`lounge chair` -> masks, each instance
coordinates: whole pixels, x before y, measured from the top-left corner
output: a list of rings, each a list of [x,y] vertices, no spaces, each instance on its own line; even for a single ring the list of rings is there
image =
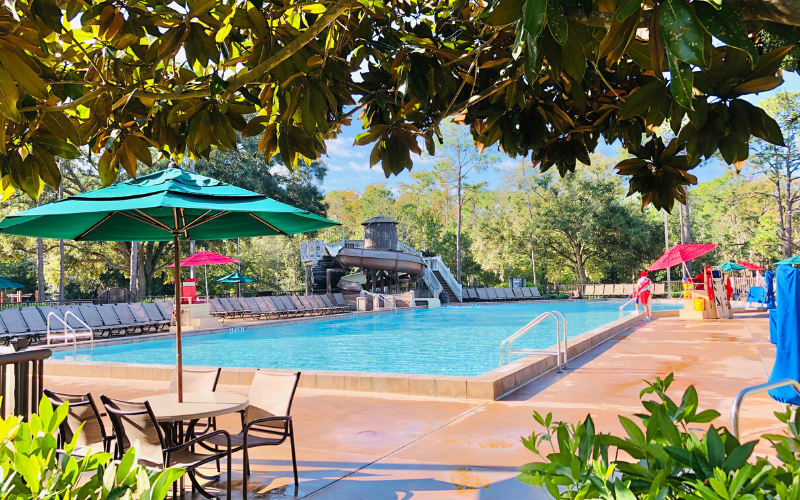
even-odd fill
[[[338,312],[338,309],[330,305],[324,303],[319,295],[311,295],[306,297],[307,301],[313,306],[324,312],[324,314],[333,314]]]
[[[486,289],[487,299],[490,301],[495,301],[499,300],[498,297],[496,289],[492,288],[488,288]]]
[[[142,325],[143,328],[151,329],[152,328],[154,332],[160,330],[162,321],[152,321],[144,309],[141,303],[129,303],[128,307],[136,322]]]
[[[174,303],[171,301],[156,301],[156,305],[164,318],[169,320],[169,324],[172,325],[174,324]]]
[[[663,283],[654,283],[653,290],[653,294],[654,296],[663,297],[665,294],[665,284]]]
[[[30,334],[26,323],[21,313],[19,308],[12,307],[1,310],[0,313],[0,318],[3,322],[10,337],[19,337],[28,338],[34,340],[38,340],[38,336]]]
[[[130,326],[131,333],[136,333],[136,329],[138,329],[139,333],[143,333],[150,325],[141,323],[137,321],[127,303],[111,304],[120,321],[120,322]]]
[[[271,311],[275,319],[284,319],[288,318],[289,314],[285,309],[281,301],[273,300],[277,297],[269,296],[262,297],[256,297],[256,299],[259,303],[263,302],[267,309]]]
[[[287,309],[286,305],[283,301],[281,296],[274,296],[272,297],[264,297],[269,301],[270,298],[274,306],[279,312],[282,319],[297,316],[296,311],[292,306],[292,309]]]
[[[56,308],[66,320],[69,326],[78,331],[83,331],[87,330],[87,326],[92,327],[86,323],[77,305],[68,305],[66,306],[57,306]],[[68,316],[67,312],[71,312]]]
[[[233,299],[229,299],[233,302],[234,300],[238,302],[239,306],[242,308],[243,314],[244,315],[252,316],[253,311],[250,308],[248,303],[241,297]]]
[[[277,319],[281,317],[281,313],[272,301],[272,297],[264,296],[259,296],[254,298],[257,303],[262,311],[266,311],[265,318],[270,319]]]
[[[199,487],[204,496],[209,496],[196,481],[196,468],[225,458],[227,462],[227,500],[231,499],[231,473],[230,436],[225,430],[218,430],[197,438],[186,441],[179,445],[170,447],[161,427],[157,421],[148,402],[130,402],[111,399],[103,395],[101,399],[112,422],[118,443],[118,454],[122,456],[133,443],[140,442],[136,455],[139,464],[154,469],[164,469],[177,466],[185,470],[191,481],[194,488]],[[199,454],[196,446],[215,436],[225,437],[217,446],[225,446],[223,451],[210,454]],[[173,498],[178,498],[177,481],[173,486]]]
[[[512,301],[517,299],[516,298],[512,288],[502,288],[500,289],[506,300]]]
[[[283,295],[285,296],[279,296],[277,299],[282,301],[286,311],[293,317],[303,316],[311,313],[304,308],[298,309],[291,297]]]
[[[1,316],[0,319],[0,340],[2,340],[4,344],[4,345],[8,345],[9,341],[16,336],[11,334],[10,334],[2,321]]]
[[[19,310],[28,327],[29,333],[33,336],[46,335],[47,331],[47,326],[45,321],[43,318],[41,313],[37,307],[24,307]],[[55,325],[53,329],[58,329],[57,327],[63,325]]]
[[[479,300],[484,301],[488,301],[490,300],[486,288],[477,288],[476,291],[477,296]]]
[[[584,288],[584,295],[585,297],[589,297],[595,295],[595,291],[596,285],[592,284],[586,284]]]
[[[76,447],[71,455],[84,458],[91,448],[92,453],[111,452],[111,444],[116,438],[111,434],[107,434],[103,421],[90,393],[82,394],[75,394],[57,393],[45,389],[44,393],[56,408],[66,402],[70,405],[66,418],[59,427],[59,432],[62,445],[66,443],[71,443],[77,432]]]
[[[242,306],[238,301],[237,298],[223,298],[219,300],[224,306],[226,302],[234,310],[236,315],[243,318],[247,311]],[[225,309],[228,310],[228,308]]]
[[[524,300],[525,298],[521,288],[512,288],[511,290],[517,300]]]
[[[98,311],[94,305],[82,305],[77,307],[84,320],[95,332],[97,336],[106,337],[111,335],[113,328],[109,328],[104,324]]]
[[[256,370],[248,396],[249,405],[246,409],[242,421],[242,431],[238,434],[230,436],[231,454],[243,450],[243,478],[249,476],[250,469],[248,448],[280,445],[288,439],[290,444],[295,483],[295,496],[297,495],[298,479],[294,439],[293,421],[290,413],[293,399],[300,376],[299,372],[291,374],[272,373]],[[202,446],[208,443],[225,447],[226,441],[219,435],[207,440]],[[245,478],[243,487],[247,488],[247,482]]]
[[[318,308],[309,301],[307,297],[302,297],[302,301],[299,296],[291,296],[290,298],[296,309],[300,310],[312,315],[316,316],[326,314],[326,311]]]
[[[209,299],[209,316],[221,317],[223,318],[227,317],[227,313],[222,306],[219,301],[219,299]]]
[[[318,298],[325,306],[332,309],[334,313],[342,313],[349,312],[349,307],[345,306],[339,306],[333,303],[327,295],[319,295]]]
[[[609,296],[613,295],[613,291],[614,285],[612,284],[604,284],[603,287],[602,295],[605,296]]]
[[[613,287],[613,292],[612,292],[614,296],[621,297],[625,296],[624,291],[624,286],[621,284],[614,284]]]
[[[168,328],[171,321],[171,317],[169,318],[164,317],[158,308],[155,303],[143,303],[142,306],[144,310],[150,321],[154,322],[158,324],[158,330],[164,329]]]
[[[347,301],[344,297],[342,293],[334,293],[333,296],[334,303],[339,306],[348,307],[348,310],[352,311],[352,306]]]
[[[542,297],[537,287],[530,287],[530,291],[533,299],[542,299]]]
[[[230,299],[226,298],[219,298],[219,303],[227,313],[228,317],[234,318],[238,316],[242,316],[241,311],[241,307],[234,307]]]
[[[625,284],[624,283],[622,292],[624,297],[630,297],[633,295],[634,289],[635,284]]]
[[[50,333],[46,335],[46,342],[49,346],[52,340],[64,340],[65,344],[72,340],[76,340],[82,337],[91,339],[93,335],[82,324],[71,317],[66,316],[67,310],[65,306],[57,307],[43,306],[39,306],[41,314],[45,319],[45,326],[48,317],[52,314],[56,319],[50,319]],[[66,321],[70,328],[65,331],[64,325],[62,321]],[[72,311],[73,315],[79,311]]]
[[[268,311],[263,310],[254,297],[249,297],[244,299],[250,311],[251,318],[266,318],[269,313]]]
[[[524,288],[520,288],[522,295],[525,300],[529,300],[532,299],[532,295],[529,287],[522,287]]]
[[[139,327],[134,323],[123,323],[118,316],[113,304],[102,304],[97,306],[97,310],[106,326],[110,328],[111,334],[120,334],[124,335]]]

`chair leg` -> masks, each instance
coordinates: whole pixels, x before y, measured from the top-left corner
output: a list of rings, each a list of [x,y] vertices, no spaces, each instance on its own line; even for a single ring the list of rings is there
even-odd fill
[[[295,497],[298,493],[299,486],[298,475],[296,457],[294,440],[293,431],[292,427],[290,435],[290,442],[292,457],[294,477],[295,487]]]
[[[229,448],[227,456],[227,500],[231,500],[231,495],[232,491],[231,488],[232,476],[231,478],[232,471],[231,464],[232,460],[231,455],[231,451]],[[243,481],[245,492],[247,487],[246,477]]]

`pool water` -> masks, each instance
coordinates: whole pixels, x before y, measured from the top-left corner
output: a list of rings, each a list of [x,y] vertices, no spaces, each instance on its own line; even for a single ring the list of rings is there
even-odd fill
[[[186,366],[208,366],[297,369],[468,376],[475,376],[499,367],[499,343],[543,312],[556,309],[566,316],[568,323],[568,337],[573,337],[618,319],[621,301],[578,302],[478,305],[402,311],[392,313],[347,317],[333,317],[329,320],[226,333],[185,337],[183,341],[183,359]],[[175,339],[83,349],[54,352],[53,358],[66,360],[152,364],[175,364]],[[544,349],[555,344],[555,319],[549,317],[514,343],[514,348]],[[672,304],[654,305],[654,309],[667,309],[680,307]]]

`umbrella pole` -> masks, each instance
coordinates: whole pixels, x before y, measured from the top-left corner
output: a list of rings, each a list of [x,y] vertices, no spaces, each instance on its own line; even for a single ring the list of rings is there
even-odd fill
[[[180,248],[179,233],[174,233],[175,247],[174,255],[175,265],[175,306],[176,328],[177,372],[178,398],[178,402],[183,402],[182,358],[182,345],[181,322],[181,304],[182,300],[181,295],[180,266]]]
[[[207,265],[204,265],[205,288],[206,296],[206,301],[208,304],[209,298],[208,284],[207,275]]]

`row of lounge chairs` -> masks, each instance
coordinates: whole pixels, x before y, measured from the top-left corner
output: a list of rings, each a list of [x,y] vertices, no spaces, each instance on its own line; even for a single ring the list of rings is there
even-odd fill
[[[462,288],[462,301],[479,301],[483,302],[492,301],[517,301],[542,299],[541,295],[537,287],[524,287],[520,288]]]
[[[628,297],[632,295],[635,288],[635,284],[589,284],[585,286],[583,297]],[[665,283],[653,283],[651,290],[651,296],[665,296]]]
[[[31,306],[19,308],[6,308],[0,311],[0,340],[7,344],[12,338],[27,338],[31,341],[37,342],[47,335],[48,316],[55,315],[59,320],[50,319],[50,331],[57,333],[63,330],[63,320],[76,332],[88,332],[87,326],[90,327],[95,337],[105,337],[150,331],[158,331],[169,327],[172,320],[172,303],[164,301],[153,303],[146,303],[56,306]]]
[[[273,296],[238,298],[229,298],[209,299],[209,305],[210,315],[223,318],[246,317],[264,319],[283,319],[291,317],[312,316],[350,312],[351,308],[347,303],[341,293],[326,295],[294,296]]]

